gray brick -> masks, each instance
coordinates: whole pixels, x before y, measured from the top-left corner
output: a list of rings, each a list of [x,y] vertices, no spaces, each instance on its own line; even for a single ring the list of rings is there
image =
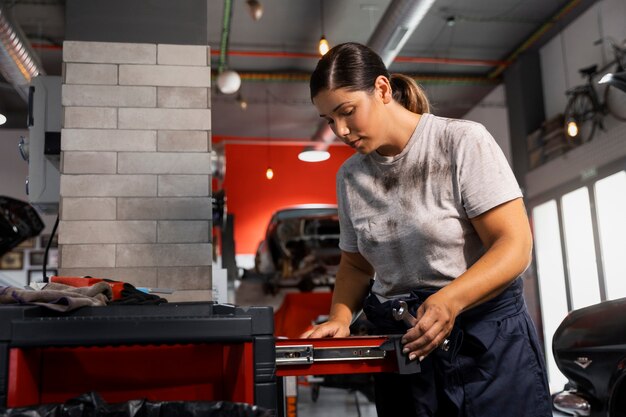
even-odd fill
[[[80,84],[103,85],[116,85],[118,81],[118,69],[117,65],[105,64],[88,64],[66,63],[64,66],[64,84]]]
[[[178,65],[201,66],[207,66],[207,46],[189,45],[181,45],[159,44],[157,47],[157,63],[163,65]]]
[[[210,266],[212,261],[211,258],[211,245],[204,243],[195,243],[193,244],[118,244],[116,248],[116,265],[121,267],[148,266]]]
[[[158,221],[158,243],[210,243],[210,238],[209,221]]]
[[[172,288],[178,290],[202,290],[212,290],[211,268],[199,266],[197,267],[166,267],[158,269],[157,278],[158,286],[162,288]]]
[[[208,92],[206,88],[184,87],[158,87],[158,107],[163,108],[200,108],[204,109],[208,108]]]
[[[209,136],[207,131],[172,131],[158,130],[158,151],[165,152],[207,152],[209,149]]]
[[[100,278],[106,278],[129,283],[137,287],[157,287],[157,268],[155,267],[139,268],[92,268],[86,267],[84,268],[64,268],[59,270],[59,274],[63,276],[90,276]]]
[[[119,85],[167,86],[174,87],[210,87],[210,81],[211,75],[209,67],[198,67],[165,65],[120,65],[119,70]]]
[[[117,128],[117,108],[97,107],[64,107],[64,128]]]
[[[63,129],[61,145],[63,151],[156,151],[157,135],[155,130],[122,130],[108,129],[104,130],[96,129]]]
[[[88,245],[60,245],[59,268],[99,267],[111,267],[115,266],[115,245],[109,244],[90,244]]]
[[[71,151],[69,152],[64,152],[62,156],[63,163],[61,172],[64,174],[95,174],[99,173],[104,174],[113,174],[116,172],[117,162],[117,153],[113,152],[79,152]]]
[[[211,126],[211,111],[207,109],[178,109],[146,108],[119,108],[119,129],[139,129],[194,130],[210,130]]]
[[[153,175],[61,175],[60,195],[63,197],[110,197],[152,196],[156,196],[157,186],[157,177]]]
[[[156,63],[156,45],[152,44],[124,43],[94,42],[76,41],[65,41],[63,44],[63,62],[70,62],[110,63],[139,64],[152,64]]]
[[[59,225],[59,244],[66,244],[114,243],[151,243],[156,242],[156,221],[62,221]]]
[[[116,198],[61,198],[61,220],[115,220],[116,216]]]
[[[209,195],[209,175],[160,175],[158,178],[158,195],[166,197],[205,197]]]
[[[118,198],[117,218],[121,220],[208,220],[212,218],[212,206],[209,198]]]
[[[118,172],[124,174],[141,174],[145,173],[162,174],[210,174],[211,170],[211,157],[209,153],[173,153],[157,152],[153,153],[143,152],[131,152],[127,153],[119,153],[118,158]]]
[[[156,107],[156,87],[116,86],[88,85],[64,85],[62,89],[62,104],[65,106],[90,106],[113,107]]]

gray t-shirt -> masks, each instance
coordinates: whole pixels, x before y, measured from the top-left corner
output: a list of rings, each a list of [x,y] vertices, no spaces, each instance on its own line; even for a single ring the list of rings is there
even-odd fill
[[[346,252],[360,252],[376,270],[376,278],[372,292],[385,297],[406,293],[412,289],[432,287],[441,288],[464,272],[481,257],[485,250],[477,233],[469,220],[505,202],[523,196],[505,157],[493,138],[480,123],[439,117],[424,113],[404,150],[396,156],[386,157],[374,152],[368,155],[355,154],[344,163],[337,174],[337,194],[340,224],[340,248]]]

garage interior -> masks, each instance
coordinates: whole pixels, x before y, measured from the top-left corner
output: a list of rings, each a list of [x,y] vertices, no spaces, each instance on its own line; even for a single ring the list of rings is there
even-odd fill
[[[328,311],[335,269],[319,263],[323,254],[331,254],[337,242],[326,236],[315,257],[265,267],[273,224],[288,223],[278,213],[288,208],[330,210],[323,219],[303,220],[300,227],[314,235],[339,234],[329,223],[337,204],[335,178],[338,168],[355,152],[341,141],[320,118],[309,96],[309,77],[319,59],[318,42],[324,37],[331,46],[346,42],[361,42],[379,53],[391,72],[410,75],[426,90],[437,116],[466,119],[483,124],[503,151],[522,190],[534,238],[533,261],[523,275],[525,301],[544,348],[551,394],[562,392],[569,379],[557,365],[552,339],[568,313],[596,305],[614,304],[626,296],[626,263],[624,252],[626,189],[626,91],[600,81],[605,75],[623,73],[626,62],[626,2],[622,0],[306,0],[286,1],[272,0],[3,0],[0,4],[0,112],[7,120],[0,128],[0,196],[31,203],[43,222],[43,229],[0,257],[0,287],[21,288],[47,280],[49,276],[104,278],[126,283],[172,303],[212,303],[236,310],[198,308],[201,314],[231,314],[249,317],[248,306],[273,308],[273,335],[294,337]],[[323,377],[298,377],[278,383],[284,415],[376,415],[374,404],[360,385],[324,385]],[[253,354],[229,341],[223,351],[206,344],[199,352],[186,345],[177,354],[202,361],[205,355],[222,356],[224,384],[245,400],[258,397],[237,386],[251,378],[238,368],[228,380],[233,355]],[[575,135],[568,134],[570,102],[587,80],[579,70],[593,66],[589,84],[600,102]],[[0,407],[48,398],[63,402],[63,393],[10,396],[12,379],[0,375]],[[626,415],[625,405],[601,396],[584,415]],[[26,368],[46,355],[60,359],[69,348],[60,347],[50,352],[24,353]],[[616,369],[606,390],[626,394],[626,381]],[[306,149],[326,152],[327,160],[310,163],[298,158]],[[171,359],[163,353],[128,350],[123,363],[130,364],[135,355]],[[622,354],[615,362],[626,361],[624,329],[617,327]],[[165,373],[175,379],[176,367],[167,365]],[[0,351],[7,362],[10,343]],[[215,330],[227,332],[226,319]],[[118,401],[131,399],[111,394]]]

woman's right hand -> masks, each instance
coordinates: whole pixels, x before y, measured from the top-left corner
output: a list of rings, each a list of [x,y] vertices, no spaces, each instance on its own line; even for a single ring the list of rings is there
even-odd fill
[[[317,325],[303,333],[299,338],[314,338],[337,337],[348,337],[350,334],[349,326],[342,322],[338,320],[330,320],[326,322],[319,325]]]

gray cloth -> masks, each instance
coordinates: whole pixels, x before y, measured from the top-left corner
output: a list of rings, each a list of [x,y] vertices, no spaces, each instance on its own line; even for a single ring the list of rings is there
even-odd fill
[[[344,162],[337,175],[337,194],[340,224],[340,249],[349,252],[360,252],[376,270],[376,279],[371,292],[386,297],[406,293],[413,289],[428,288],[441,288],[467,270],[484,252],[484,246],[469,220],[497,206],[522,196],[520,189],[504,155],[494,139],[481,124],[469,121],[438,117],[431,114],[424,114],[404,150],[396,156],[386,157],[374,152],[368,155],[356,154]]]
[[[70,311],[85,306],[104,306],[112,297],[112,291],[110,286],[105,282],[99,282],[94,285],[86,287],[74,287],[57,283],[50,283],[42,290],[35,291],[22,289],[13,287],[0,287],[0,304],[12,304],[35,305],[46,307],[53,310],[63,312]]]

